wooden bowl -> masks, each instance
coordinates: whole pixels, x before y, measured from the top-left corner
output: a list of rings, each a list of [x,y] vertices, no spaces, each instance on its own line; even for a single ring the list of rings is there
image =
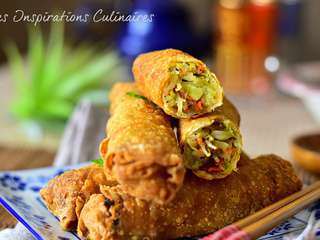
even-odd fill
[[[316,133],[318,134],[313,134],[300,136],[294,139],[290,147],[291,153],[293,158],[300,166],[309,171],[320,174],[320,133]]]

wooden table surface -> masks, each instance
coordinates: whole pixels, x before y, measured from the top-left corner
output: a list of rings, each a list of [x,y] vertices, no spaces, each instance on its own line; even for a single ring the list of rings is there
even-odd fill
[[[47,166],[51,165],[54,157],[54,153],[39,149],[21,149],[9,148],[0,146],[0,170],[9,170],[28,169]],[[10,227],[14,227],[17,222],[4,208],[0,206],[0,230]]]

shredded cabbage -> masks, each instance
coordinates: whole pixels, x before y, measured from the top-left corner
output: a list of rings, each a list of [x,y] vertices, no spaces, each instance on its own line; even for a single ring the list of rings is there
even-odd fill
[[[210,126],[199,129],[187,138],[184,149],[184,155],[187,162],[186,167],[198,172],[202,176],[231,173],[231,171],[236,170],[236,163],[238,160],[240,155],[242,144],[240,133],[235,124],[234,124],[229,120],[225,120],[221,121],[216,121]],[[220,171],[211,173],[207,171],[213,167],[213,169],[220,168]]]
[[[214,136],[213,137],[219,140],[226,140],[232,137],[233,137],[234,134],[229,130],[228,129],[223,131],[219,130],[215,130],[211,132],[213,133],[210,133]]]
[[[198,100],[202,97],[204,93],[204,89],[200,87],[196,86],[197,85],[193,82],[183,82],[181,83],[182,87],[181,90],[185,91],[185,92],[195,100],[197,101]]]
[[[164,109],[167,109],[170,115],[170,112],[175,114],[179,117],[188,117],[209,112],[222,103],[222,89],[219,83],[211,72],[207,70],[200,72],[196,64],[192,62],[179,62],[169,69],[170,73],[170,84],[167,88],[163,96],[164,102]],[[182,99],[186,101],[181,101]]]

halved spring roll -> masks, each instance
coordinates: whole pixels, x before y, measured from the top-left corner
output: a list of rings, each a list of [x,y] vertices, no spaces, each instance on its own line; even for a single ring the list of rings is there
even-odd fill
[[[184,184],[173,201],[165,205],[161,205],[136,199],[123,192],[120,186],[109,187],[101,186],[101,194],[93,194],[81,212],[78,227],[78,234],[82,237],[99,240],[106,239],[114,240],[131,239],[141,240],[146,239],[158,240],[197,236],[210,233],[249,215],[260,209],[277,201],[301,189],[301,184],[290,163],[274,155],[265,155],[252,160],[241,159],[239,165],[239,172],[214,182],[205,180],[197,177],[190,172],[186,175]]]
[[[171,126],[170,120],[161,109],[141,95],[132,83],[119,83],[115,84],[110,94],[111,108],[111,117],[107,124],[107,138],[100,145],[100,152],[104,162],[105,169],[111,173],[121,185],[124,190],[130,194],[140,199],[151,200],[162,204],[171,201],[181,186],[184,178],[185,170],[181,153],[173,130]]]
[[[232,103],[225,98],[223,105],[211,113],[196,119],[181,119],[179,128],[180,142],[183,151],[185,167],[192,170],[199,177],[209,180],[225,177],[237,169],[237,163],[240,158],[240,156],[242,145],[242,137],[239,129],[240,117],[239,113]]]
[[[135,80],[139,89],[145,96],[163,109],[165,113],[176,118],[186,118],[195,117],[212,111],[217,107],[222,105],[223,95],[222,87],[216,77],[203,62],[179,50],[171,49],[156,51],[139,55],[134,62],[132,68]]]

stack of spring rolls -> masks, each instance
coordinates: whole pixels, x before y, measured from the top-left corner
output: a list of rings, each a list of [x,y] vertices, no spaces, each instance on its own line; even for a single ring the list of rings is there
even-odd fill
[[[264,155],[251,160],[242,151],[242,139],[239,127],[240,117],[236,108],[223,94],[223,90],[216,77],[203,62],[178,50],[168,49],[139,55],[133,65],[134,83],[119,83],[114,85],[110,95],[110,110],[111,116],[107,124],[107,137],[100,143],[100,152],[104,163],[102,167],[94,165],[67,172],[51,180],[47,186],[41,190],[41,195],[50,211],[60,219],[62,227],[67,230],[76,230],[80,237],[93,240],[122,239],[170,239],[203,235],[214,231],[249,215],[256,211],[301,189],[301,182],[295,174],[290,163],[274,155]]]

